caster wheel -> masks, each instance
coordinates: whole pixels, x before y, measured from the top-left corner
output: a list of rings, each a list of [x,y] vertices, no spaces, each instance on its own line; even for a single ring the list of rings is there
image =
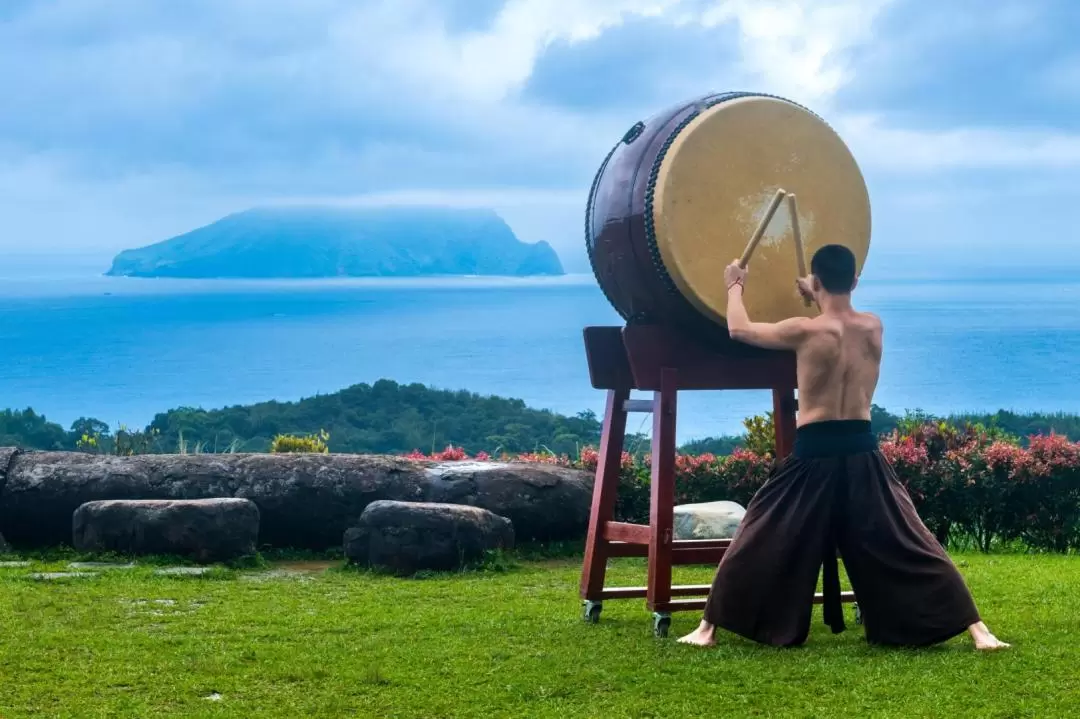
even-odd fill
[[[584,604],[584,620],[590,624],[596,624],[599,622],[602,609],[602,602],[586,601]]]
[[[863,617],[861,609],[858,604],[854,604],[854,616],[856,625],[863,625]]]
[[[654,636],[657,638],[666,638],[669,633],[671,622],[671,615],[669,614],[654,613],[653,618]]]

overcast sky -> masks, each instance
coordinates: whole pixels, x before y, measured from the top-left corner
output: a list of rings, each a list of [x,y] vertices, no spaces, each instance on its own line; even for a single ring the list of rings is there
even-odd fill
[[[573,266],[581,251],[584,194],[600,159],[631,124],[673,103],[715,90],[756,90],[780,94],[808,105],[835,126],[852,148],[869,182],[874,214],[872,261],[880,272],[891,262],[963,263],[965,258],[1047,265],[1080,259],[1075,214],[1080,192],[1080,3],[1075,0],[175,0],[0,0],[0,251],[11,252],[100,253],[155,242],[248,206],[302,200],[429,203],[490,206],[500,211],[524,240],[549,240]]]

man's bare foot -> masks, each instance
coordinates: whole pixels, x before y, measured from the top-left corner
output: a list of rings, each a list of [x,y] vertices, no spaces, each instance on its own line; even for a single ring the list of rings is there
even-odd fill
[[[974,642],[976,650],[985,651],[990,651],[1006,649],[1012,645],[1001,641],[995,637],[984,623],[981,621],[970,626],[968,630]]]
[[[713,646],[715,643],[715,626],[710,624],[703,619],[699,626],[694,632],[679,639],[679,643],[689,644],[699,646]]]

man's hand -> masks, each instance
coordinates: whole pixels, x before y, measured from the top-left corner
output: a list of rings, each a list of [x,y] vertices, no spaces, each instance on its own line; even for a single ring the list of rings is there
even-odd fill
[[[799,278],[796,282],[799,293],[808,302],[814,300],[812,277],[808,277],[803,278]]]
[[[743,284],[748,273],[747,269],[740,266],[738,258],[725,268],[724,274],[725,284],[729,290],[736,284]]]

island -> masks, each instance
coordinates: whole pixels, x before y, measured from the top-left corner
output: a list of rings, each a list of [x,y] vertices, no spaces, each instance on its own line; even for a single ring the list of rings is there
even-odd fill
[[[240,279],[363,277],[480,276],[555,276],[565,274],[557,254],[547,242],[523,243],[500,216],[492,210],[431,207],[274,207],[252,209],[224,217],[209,225],[145,247],[123,251],[115,257],[107,275],[145,278]]]

